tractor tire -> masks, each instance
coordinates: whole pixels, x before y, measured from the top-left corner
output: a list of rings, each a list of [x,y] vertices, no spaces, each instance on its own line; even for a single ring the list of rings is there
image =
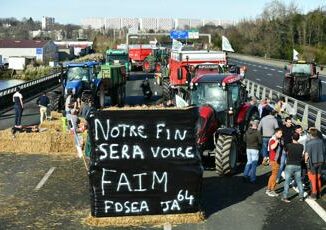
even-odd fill
[[[229,175],[233,173],[236,167],[237,157],[237,144],[236,140],[234,136],[220,134],[218,137],[215,144],[215,166],[217,175],[221,176],[224,175]]]
[[[61,93],[56,91],[51,91],[53,92],[49,92],[47,95],[50,101],[50,104],[49,109],[52,111],[59,111],[60,107],[61,107],[60,104],[60,99]]]
[[[125,96],[126,98],[125,91],[125,87],[124,85],[120,85],[118,89],[117,98],[117,105],[120,107],[124,106],[125,102]]]
[[[319,79],[312,79],[311,81],[310,96],[310,100],[314,102],[319,102],[321,98],[322,87],[321,80]]]
[[[105,104],[105,91],[104,86],[105,85],[101,84],[98,90],[98,94],[97,92],[98,98],[98,103],[99,107],[103,108]]]
[[[283,94],[290,96],[293,96],[293,82],[291,78],[289,78],[285,77],[283,80]]]
[[[166,101],[171,99],[170,90],[169,80],[168,78],[164,78],[162,79],[163,95],[163,100]]]

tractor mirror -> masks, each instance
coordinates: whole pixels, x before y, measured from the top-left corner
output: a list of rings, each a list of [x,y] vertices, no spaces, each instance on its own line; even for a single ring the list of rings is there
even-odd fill
[[[182,80],[183,77],[183,73],[182,68],[178,68],[177,73],[178,80]]]

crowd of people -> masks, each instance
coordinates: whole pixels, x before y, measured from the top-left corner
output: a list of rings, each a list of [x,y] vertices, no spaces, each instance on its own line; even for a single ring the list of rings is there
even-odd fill
[[[299,200],[302,201],[306,198],[314,200],[318,199],[321,195],[322,182],[321,179],[322,166],[326,161],[326,146],[321,133],[314,127],[310,127],[308,132],[304,132],[302,126],[293,124],[293,118],[286,113],[286,104],[283,97],[274,105],[270,104],[270,100],[267,98],[262,100],[258,107],[259,110],[260,120],[251,121],[250,126],[244,136],[244,140],[247,145],[247,161],[243,175],[245,181],[252,183],[256,183],[256,169],[260,158],[259,153],[261,154],[261,163],[265,166],[270,166],[271,170],[267,185],[266,194],[271,197],[276,197],[280,195],[276,192],[277,185],[284,179],[284,188],[281,200],[287,203],[290,203],[289,194],[289,186],[297,187],[299,194]],[[304,189],[311,187],[309,196],[305,196]],[[253,104],[258,100],[252,99]]]

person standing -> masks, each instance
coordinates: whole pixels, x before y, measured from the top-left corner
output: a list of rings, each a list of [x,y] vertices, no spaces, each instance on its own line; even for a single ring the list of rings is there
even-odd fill
[[[257,129],[258,125],[258,121],[252,121],[251,120],[249,129],[247,131],[244,136],[244,141],[246,142],[247,146],[246,151],[247,157],[247,161],[244,172],[244,176],[245,180],[249,180],[252,184],[256,182],[256,169],[259,157],[259,151],[262,141],[260,132]]]
[[[302,162],[304,148],[302,144],[298,143],[300,136],[297,132],[292,135],[292,143],[290,143],[286,146],[287,152],[286,151],[287,157],[287,163],[285,169],[285,177],[284,190],[283,194],[282,201],[289,203],[288,195],[291,178],[294,176],[299,192],[299,195],[300,201],[304,201],[304,193],[301,178],[301,160]]]
[[[321,181],[321,174],[322,166],[325,162],[325,151],[326,153],[325,145],[322,139],[318,137],[318,130],[313,127],[309,129],[309,132],[311,136],[311,140],[310,140],[306,143],[305,156],[305,162],[307,163],[308,171],[308,176],[311,183],[312,188],[311,193],[309,198],[313,200],[316,200],[321,193],[322,184]]]
[[[295,132],[299,134],[299,138],[298,143],[302,144],[305,152],[306,147],[306,143],[309,139],[307,133],[303,131],[303,129],[301,125],[296,125],[295,128]],[[301,175],[303,186],[306,187],[309,183],[309,181],[307,173],[307,165],[305,162],[304,158],[303,156],[301,163]],[[296,187],[296,184],[292,185],[295,187]],[[304,152],[303,155],[304,157]]]
[[[282,129],[284,145],[284,148],[281,155],[280,164],[280,168],[277,177],[277,183],[279,183],[281,179],[282,172],[284,171],[286,165],[287,157],[286,151],[287,151],[286,146],[291,143],[292,143],[292,137],[295,130],[295,126],[292,124],[292,120],[291,117],[287,117],[285,118],[285,122],[282,126],[281,129]]]
[[[24,107],[23,102],[23,97],[21,93],[20,92],[20,88],[18,87],[17,86],[16,91],[13,95],[14,108],[15,112],[15,128],[22,128],[21,124],[21,120]]]
[[[274,113],[270,110],[268,115],[262,118],[259,124],[258,129],[260,131],[262,131],[262,145],[261,152],[263,159],[263,160],[262,164],[266,166],[268,165],[268,143],[270,139],[273,135],[274,134],[274,130],[279,127],[278,123],[274,115],[271,114]]]
[[[67,97],[65,101],[65,116],[67,121],[67,125],[70,130],[71,127],[71,109],[72,105],[71,107],[72,96],[73,94],[71,89],[68,89],[67,92]]]
[[[279,163],[281,154],[283,150],[282,135],[282,129],[278,127],[275,131],[274,135],[270,138],[268,145],[269,153],[270,164],[272,172],[271,176],[269,177],[268,184],[266,192],[267,195],[273,197],[278,196],[278,195],[275,191],[277,174],[280,166]]]
[[[39,105],[40,109],[40,124],[42,124],[44,120],[44,118],[48,119],[47,113],[48,115],[48,107],[50,103],[50,101],[46,94],[45,90],[42,95],[38,98],[37,103]]]

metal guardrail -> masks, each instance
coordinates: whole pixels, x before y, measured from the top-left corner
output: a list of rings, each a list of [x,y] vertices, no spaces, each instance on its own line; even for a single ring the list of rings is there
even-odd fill
[[[17,87],[20,87],[22,95],[23,95],[24,99],[28,98],[36,94],[45,90],[49,89],[49,88],[59,84],[60,74],[61,73],[56,73],[49,75],[39,79],[26,82],[6,89],[0,90],[0,110],[6,109],[7,108],[13,105],[12,97],[13,95],[16,91]]]
[[[283,96],[287,105],[286,112],[293,117],[296,121],[298,123],[305,129],[311,126],[315,126],[318,129],[324,134],[326,133],[326,112],[313,106],[283,94],[272,89],[264,86],[252,81],[245,79],[246,89],[250,96],[254,96],[259,99],[265,98],[267,97],[274,101]]]

